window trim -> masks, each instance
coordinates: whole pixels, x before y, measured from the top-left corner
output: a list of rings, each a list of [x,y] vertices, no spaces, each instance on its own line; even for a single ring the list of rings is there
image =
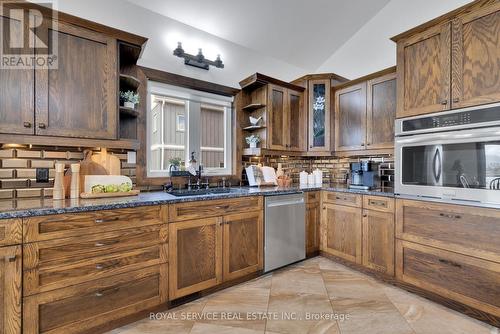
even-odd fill
[[[233,161],[233,153],[232,140],[233,142],[232,123],[234,110],[233,105],[234,98],[176,86],[168,84],[152,81],[148,81],[147,99],[146,122],[146,174],[148,178],[163,178],[171,176],[168,171],[156,171],[150,169],[152,132],[150,131],[152,122],[151,112],[152,96],[156,95],[174,99],[181,99],[186,100],[186,109],[185,120],[186,130],[183,132],[186,136],[186,161],[188,161],[190,153],[196,146],[197,149],[197,160],[201,160],[201,141],[199,145],[192,145],[192,138],[197,136],[195,133],[201,131],[190,131],[190,125],[197,120],[192,119],[189,111],[191,102],[202,104],[214,105],[224,107],[224,132],[225,136],[224,151],[224,162],[225,168],[211,168],[205,167],[203,175],[210,176],[232,175],[234,170]],[[163,127],[164,116],[162,112],[161,117]]]

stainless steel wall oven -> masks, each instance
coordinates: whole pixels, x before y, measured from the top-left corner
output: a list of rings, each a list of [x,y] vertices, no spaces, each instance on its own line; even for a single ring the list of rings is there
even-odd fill
[[[395,193],[402,195],[436,198],[451,201],[457,200],[488,204],[500,204],[500,104],[492,104],[485,106],[475,107],[421,116],[399,119],[396,122],[395,155]]]

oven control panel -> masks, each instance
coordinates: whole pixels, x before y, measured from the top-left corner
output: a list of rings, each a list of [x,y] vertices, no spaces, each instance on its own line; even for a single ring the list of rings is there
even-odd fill
[[[487,107],[481,109],[469,110],[465,111],[447,112],[439,115],[425,116],[403,120],[401,120],[402,125],[401,129],[403,133],[424,130],[428,130],[452,127],[458,126],[471,125],[471,127],[475,127],[486,126],[482,124],[493,122],[500,123],[500,105]]]

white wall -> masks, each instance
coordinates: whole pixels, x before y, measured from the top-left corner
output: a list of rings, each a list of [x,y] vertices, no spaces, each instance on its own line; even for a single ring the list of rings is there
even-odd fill
[[[470,0],[392,0],[386,6],[354,35],[323,64],[317,69],[316,73],[332,72],[351,79],[356,78],[396,65],[396,44],[390,40],[391,37],[448,12],[468,3]]]
[[[149,38],[145,51],[139,63],[140,65],[199,79],[228,86],[239,88],[238,82],[255,72],[261,72],[274,77],[289,81],[306,74],[306,70],[289,64],[220,38],[140,7],[123,0],[58,0],[58,7],[60,11],[64,12],[109,26],[137,34]],[[220,53],[225,65],[224,69],[212,68],[208,71],[184,65],[183,59],[173,56],[172,53],[176,46],[177,41],[182,41],[184,50],[190,53],[197,53],[197,48],[201,46],[206,57],[211,59]]]

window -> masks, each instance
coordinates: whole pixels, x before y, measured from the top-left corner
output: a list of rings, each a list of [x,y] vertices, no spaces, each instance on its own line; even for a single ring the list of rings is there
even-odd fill
[[[183,114],[177,114],[176,121],[176,130],[179,132],[185,132],[185,115]]]
[[[191,152],[195,152],[195,158],[203,167],[204,175],[232,175],[232,151],[231,140],[232,98],[173,86],[149,81],[148,115],[147,119],[148,139],[147,165],[148,177],[164,177],[169,176],[170,160],[175,159],[180,159],[183,166],[189,161]]]

